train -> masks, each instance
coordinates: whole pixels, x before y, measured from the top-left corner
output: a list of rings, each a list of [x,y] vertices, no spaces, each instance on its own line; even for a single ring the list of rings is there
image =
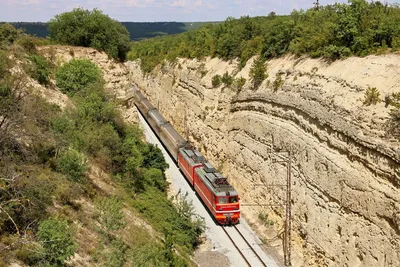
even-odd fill
[[[167,121],[144,95],[140,91],[137,87],[133,86],[134,100],[135,105],[173,158],[191,186],[194,189],[216,221],[221,225],[233,225],[239,223],[240,213],[240,199],[238,193],[222,174],[218,172],[210,162],[195,148],[176,131],[169,121]]]

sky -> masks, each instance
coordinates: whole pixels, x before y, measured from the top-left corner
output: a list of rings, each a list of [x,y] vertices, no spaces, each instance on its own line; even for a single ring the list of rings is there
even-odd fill
[[[98,8],[110,17],[119,21],[145,22],[166,21],[192,22],[197,21],[220,21],[225,19],[230,16],[237,18],[248,15],[252,17],[267,15],[271,12],[279,14],[288,14],[295,9],[307,9],[311,7],[316,0],[0,0],[0,21],[14,22],[18,21],[31,22],[46,22],[58,14],[70,11],[74,8],[79,7],[86,9]],[[346,3],[348,0],[320,0],[320,5],[332,4],[336,2]],[[393,0],[388,3],[399,3],[400,0]]]

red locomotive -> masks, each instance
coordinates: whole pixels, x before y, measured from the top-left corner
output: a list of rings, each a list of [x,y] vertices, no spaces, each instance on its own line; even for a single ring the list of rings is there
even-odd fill
[[[134,96],[134,100],[137,107],[146,120],[177,163],[188,181],[201,198],[208,209],[217,221],[221,225],[234,224],[239,223],[240,213],[239,197],[236,190],[228,183],[227,179],[217,172],[215,168],[204,157],[200,152],[193,148],[189,144],[158,111],[142,93],[135,87],[133,87]]]

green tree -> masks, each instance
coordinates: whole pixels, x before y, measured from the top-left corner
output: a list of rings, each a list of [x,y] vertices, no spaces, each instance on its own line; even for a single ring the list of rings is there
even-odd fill
[[[167,164],[161,150],[156,146],[150,143],[149,142],[146,149],[144,149],[143,153],[144,159],[143,163],[143,167],[150,168],[155,168],[159,169],[163,172],[169,167],[168,162]]]
[[[226,71],[221,78],[221,81],[228,87],[230,87],[232,84],[234,80],[233,76],[229,75],[228,71],[227,73]]]
[[[220,75],[216,75],[212,77],[212,86],[215,88],[219,87],[221,85],[222,79],[221,81],[221,77]]]
[[[167,187],[167,183],[162,171],[159,169],[153,168],[149,168],[151,169],[146,170],[143,175],[143,178],[148,186],[155,187],[161,191],[165,191]]]
[[[259,58],[255,59],[250,70],[250,76],[252,83],[254,89],[257,89],[266,78],[268,77],[266,72],[265,59],[262,57],[257,57]]]
[[[87,59],[72,59],[72,60],[57,68],[56,73],[56,83],[62,92],[72,96],[83,89],[91,84],[98,83],[101,79],[101,71],[94,63]]]
[[[123,204],[121,200],[115,197],[105,198],[96,199],[95,204],[96,207],[100,213],[100,220],[102,225],[104,225],[107,230],[115,231],[120,229],[125,226],[123,211],[122,213]]]
[[[378,89],[374,87],[368,87],[368,88],[365,93],[364,98],[363,104],[368,106],[371,105],[375,105],[380,102],[381,102],[380,95],[380,93]]]
[[[69,150],[67,151],[62,153],[62,154],[58,160],[57,167],[58,170],[62,173],[66,175],[71,180],[77,182],[81,181],[83,178],[87,169],[84,156],[82,154],[75,150]]]
[[[4,24],[0,24],[0,49],[6,49],[18,39],[22,33],[20,30],[18,30],[11,25],[11,24],[6,23]]]
[[[116,59],[125,60],[126,54],[130,48],[130,42],[129,33],[125,27],[120,23],[112,19],[97,9],[89,10],[85,10],[81,8],[76,8],[70,12],[66,12],[55,16],[49,23],[49,29],[51,37],[55,39],[60,43],[78,46],[91,47],[104,51],[111,57]]]
[[[35,54],[31,54],[28,58],[32,63],[32,68],[31,66],[30,73],[31,77],[37,80],[40,84],[45,85],[49,84],[50,80],[50,76],[51,70],[50,62],[45,58],[42,56]]]
[[[38,233],[38,237],[41,242],[45,252],[44,258],[49,264],[57,266],[63,266],[64,261],[71,257],[75,252],[77,247],[74,241],[74,232],[65,220],[59,220],[54,218],[50,218],[41,222],[39,226]]]

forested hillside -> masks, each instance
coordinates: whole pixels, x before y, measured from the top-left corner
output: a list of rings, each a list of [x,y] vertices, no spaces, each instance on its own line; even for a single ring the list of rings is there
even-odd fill
[[[400,47],[400,8],[397,4],[385,5],[378,1],[369,2],[365,0],[349,0],[348,4],[338,4],[324,6],[314,9],[294,11],[289,16],[278,16],[272,13],[268,16],[251,18],[245,17],[238,19],[229,18],[223,23],[204,26],[197,30],[181,34],[177,36],[165,36],[134,43],[128,58],[133,59],[142,58],[142,66],[145,71],[150,71],[159,63],[165,59],[172,60],[178,57],[191,58],[201,58],[207,56],[229,59],[240,58],[240,67],[244,66],[248,59],[255,55],[260,54],[265,59],[279,56],[289,53],[297,55],[308,55],[312,57],[323,57],[333,60],[347,57],[352,55],[363,56],[374,53],[384,53],[387,49],[396,50]]]
[[[182,33],[188,31],[196,29],[205,24],[207,22],[121,22],[122,25],[126,27],[130,34],[131,40],[140,40],[154,37],[159,36]],[[49,34],[48,23],[42,22],[12,22],[11,25],[18,29],[24,30],[27,34],[43,38],[46,38]]]

